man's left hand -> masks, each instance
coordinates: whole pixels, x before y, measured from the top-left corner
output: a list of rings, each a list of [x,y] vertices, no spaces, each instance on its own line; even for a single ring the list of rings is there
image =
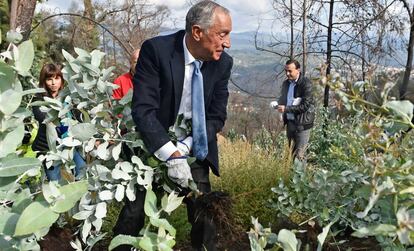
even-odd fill
[[[278,105],[277,109],[280,113],[284,113],[285,111],[286,106],[282,105]]]

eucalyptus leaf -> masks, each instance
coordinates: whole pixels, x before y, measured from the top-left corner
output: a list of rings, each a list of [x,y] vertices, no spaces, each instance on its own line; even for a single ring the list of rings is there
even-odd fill
[[[159,228],[163,228],[169,232],[172,236],[174,236],[176,235],[176,231],[174,227],[165,219],[161,219],[150,217],[150,221],[152,225]]]
[[[140,247],[144,250],[148,250],[153,251],[157,250],[157,236],[153,235],[144,235],[139,242],[139,247]]]
[[[86,242],[86,240],[92,228],[92,224],[91,223],[87,218],[84,222],[84,223],[82,227],[81,233],[82,241],[85,242]]]
[[[162,199],[162,209],[169,214],[172,212],[181,205],[184,198],[185,197],[178,197],[178,193],[177,195],[175,192],[171,192],[167,198],[166,194]]]
[[[16,44],[22,40],[23,38],[22,34],[19,32],[12,30],[11,30],[6,33],[6,41],[10,42],[8,43],[12,43]]]
[[[104,160],[108,158],[109,152],[107,149],[108,144],[110,143],[107,142],[103,142],[105,143],[100,144],[97,149],[97,153],[98,157]]]
[[[47,202],[45,201],[35,201],[28,206],[23,212],[21,216],[20,216],[16,225],[14,236],[19,236],[31,234],[43,228],[49,227],[58,219],[59,215],[51,210]],[[35,215],[37,217],[32,217]]]
[[[110,67],[105,69],[104,68],[101,72],[102,76],[101,77],[102,81],[106,81],[111,77],[112,73],[112,71],[116,68],[113,66]]]
[[[131,179],[131,176],[127,173],[119,169],[113,169],[112,172],[112,176],[114,179],[118,179],[129,180]]]
[[[15,61],[15,66],[20,75],[26,76],[30,75],[29,71],[32,65],[34,57],[34,48],[33,44],[31,40],[27,40],[23,42],[18,46],[19,52],[19,56]]]
[[[121,154],[122,143],[119,143],[113,147],[112,150],[112,155],[115,161],[117,161],[119,158],[120,152]]]
[[[99,232],[101,229],[103,222],[102,218],[96,218],[93,222],[92,220],[92,224],[95,228],[95,231]],[[104,218],[106,216],[105,214]]]
[[[32,202],[31,198],[31,194],[29,189],[24,189],[17,195],[13,203],[11,211],[18,214],[21,214],[28,205]]]
[[[48,146],[51,152],[56,152],[56,142],[58,138],[58,133],[57,135],[56,126],[52,123],[50,122],[46,124],[46,134],[47,138]]]
[[[409,123],[413,117],[413,113],[414,107],[412,103],[410,101],[406,100],[401,100],[403,101],[390,101],[384,104],[385,107],[389,109],[396,115],[401,118],[406,122]]]
[[[333,221],[334,222],[331,222],[326,226],[323,228],[322,234],[321,232],[317,237],[318,241],[318,244],[317,251],[322,251],[322,248],[326,238],[329,232],[330,228],[335,222]]]
[[[105,82],[101,81],[103,80],[98,79],[97,84],[97,88],[101,93],[105,93],[106,89],[106,85]]]
[[[15,230],[16,224],[20,216],[19,214],[8,212],[0,212],[0,234],[12,236]]]
[[[56,201],[54,205],[51,208],[54,212],[61,213],[65,212],[69,210],[75,206],[75,205],[87,191],[88,189],[88,182],[86,181],[81,181],[77,182],[71,183],[70,184],[60,187],[59,190],[62,195],[62,199]]]
[[[123,106],[127,104],[131,103],[133,94],[133,90],[134,89],[130,88],[125,96],[123,97],[122,98],[119,102],[119,104],[123,105]]]
[[[10,177],[19,175],[33,168],[41,166],[41,162],[38,159],[34,158],[29,158],[25,158],[3,159],[1,159],[0,166],[0,177]]]
[[[99,68],[102,59],[105,55],[106,54],[98,50],[93,50],[91,53],[91,64],[96,67]]]
[[[136,197],[135,186],[137,184],[135,179],[131,180],[128,184],[128,185],[126,189],[126,195],[130,202],[131,201],[135,201]]]
[[[153,218],[158,218],[158,212],[156,204],[157,200],[155,193],[151,190],[153,189],[148,188],[146,193],[144,205],[144,210],[146,215]]]
[[[62,49],[62,53],[64,57],[66,60],[66,61],[71,62],[75,61],[75,59],[71,54],[66,51],[67,50]],[[73,72],[77,73],[79,72],[75,71]]]
[[[294,233],[288,230],[284,229],[283,229],[279,231],[278,236],[278,240],[281,244],[283,248],[283,250],[288,251],[296,251],[297,249],[298,241]]]
[[[34,88],[36,89],[32,89],[26,90],[22,92],[22,96],[34,94],[40,93],[44,93],[47,91],[43,88]]]
[[[78,59],[81,58],[89,59],[91,56],[87,51],[77,47],[75,47],[74,50],[78,55],[79,56]]]
[[[112,239],[110,244],[108,248],[109,250],[109,251],[121,245],[132,245],[132,246],[137,248],[139,247],[139,243],[141,239],[141,237],[137,237],[128,235],[117,235]]]
[[[76,219],[77,220],[84,220],[86,219],[93,214],[93,211],[81,211],[72,216],[72,218]]]
[[[16,79],[16,75],[12,67],[4,62],[2,61],[0,61],[0,93],[4,93],[3,92],[12,88]]]
[[[379,224],[377,225],[372,225],[367,227],[363,227],[356,230],[358,231],[353,232],[352,235],[353,236],[360,238],[377,235],[386,235],[395,233],[396,229],[397,230],[396,226],[388,224]]]
[[[101,219],[105,217],[106,217],[107,211],[107,204],[105,202],[101,202],[97,204],[95,212],[95,217]]]
[[[43,183],[42,186],[42,190],[43,196],[48,203],[51,203],[62,195],[61,193],[55,184],[55,182],[50,182],[48,183]]]
[[[22,98],[22,88],[20,82],[16,82],[15,89],[9,89],[1,93],[0,94],[0,111],[6,115],[10,115],[14,113],[20,105]]]
[[[118,202],[122,201],[124,197],[125,191],[125,187],[122,185],[118,184],[116,187],[115,198]]]
[[[88,71],[91,76],[98,77],[100,73],[100,72],[99,68],[93,65],[88,63],[85,63],[81,65],[89,70],[90,71]]]
[[[78,140],[72,137],[65,137],[65,138],[61,140],[61,145],[69,147],[75,147],[81,145],[82,143]]]
[[[114,197],[114,193],[109,190],[105,190],[100,192],[99,193],[99,199],[103,201],[108,200],[112,200]]]

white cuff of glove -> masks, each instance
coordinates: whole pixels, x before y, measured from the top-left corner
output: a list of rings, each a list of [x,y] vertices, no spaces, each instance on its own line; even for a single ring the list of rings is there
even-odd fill
[[[177,148],[181,155],[183,155],[188,156],[191,150],[193,141],[192,136],[188,136],[188,137],[181,141],[177,141]]]

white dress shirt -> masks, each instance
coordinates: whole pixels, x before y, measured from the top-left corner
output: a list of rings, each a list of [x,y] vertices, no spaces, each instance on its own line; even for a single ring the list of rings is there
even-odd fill
[[[183,39],[184,55],[185,70],[184,77],[183,89],[177,118],[181,114],[183,114],[185,119],[187,120],[192,118],[192,104],[191,91],[192,77],[194,69],[193,63],[196,59],[192,56],[187,47],[185,42],[186,34]],[[165,144],[159,149],[154,152],[154,154],[159,160],[166,161],[174,152],[178,150],[176,146],[170,141]],[[184,137],[177,139],[183,141],[187,147],[191,150],[192,144],[192,137]]]

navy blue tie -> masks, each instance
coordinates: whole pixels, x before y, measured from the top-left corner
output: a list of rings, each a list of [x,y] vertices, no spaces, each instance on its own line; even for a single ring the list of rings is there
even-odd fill
[[[204,102],[203,77],[200,68],[201,62],[197,60],[193,61],[194,69],[192,80],[192,125],[193,147],[193,153],[196,158],[200,160],[204,160],[208,152],[208,148],[206,126],[205,113]]]

